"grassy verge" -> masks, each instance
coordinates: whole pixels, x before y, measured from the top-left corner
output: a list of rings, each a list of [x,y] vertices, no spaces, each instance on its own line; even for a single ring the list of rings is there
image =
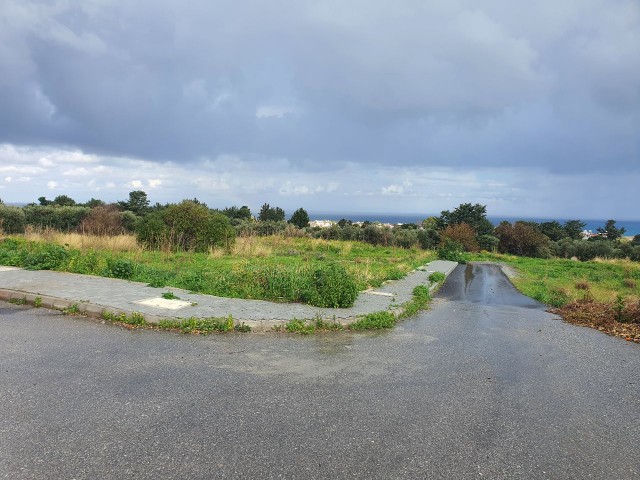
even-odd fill
[[[431,300],[431,296],[428,287],[420,285],[414,288],[412,299],[401,306],[399,315],[391,311],[380,311],[367,314],[362,316],[352,323],[348,325],[344,326],[337,322],[323,320],[319,317],[310,321],[295,319],[282,326],[275,327],[274,330],[279,331],[285,331],[289,333],[296,333],[305,335],[320,332],[347,330],[355,331],[388,329],[393,328],[399,320],[410,317],[427,308]],[[440,283],[445,279],[438,276],[438,283]]]
[[[174,253],[143,250],[122,238],[118,238],[119,251],[104,239],[93,244],[90,239],[66,235],[60,239],[53,237],[40,240],[12,237],[0,241],[0,264],[17,266],[30,269],[46,269],[119,278],[143,282],[156,287],[170,286],[195,292],[227,297],[306,303],[321,307],[343,307],[352,305],[359,290],[379,286],[386,280],[399,279],[415,268],[436,258],[436,253],[428,251],[374,246],[358,242],[332,241],[305,238],[265,237],[239,238],[232,251],[213,250],[209,253]],[[60,246],[57,241],[72,242]]]
[[[510,279],[522,293],[554,308],[553,312],[558,314],[568,322],[587,326],[640,343],[640,263],[623,260],[598,260],[583,262],[564,259],[539,259],[496,254],[483,253],[470,256],[470,261],[494,261],[513,267],[518,273]]]

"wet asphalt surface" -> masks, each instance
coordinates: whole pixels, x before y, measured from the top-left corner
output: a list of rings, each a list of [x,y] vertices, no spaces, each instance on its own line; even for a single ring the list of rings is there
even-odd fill
[[[388,332],[323,334],[306,337],[280,334],[192,336],[121,328],[82,318],[71,318],[43,310],[0,304],[0,478],[586,478],[637,478],[640,474],[640,348],[619,339],[562,322],[514,290],[495,266],[459,267],[453,272],[429,310]]]

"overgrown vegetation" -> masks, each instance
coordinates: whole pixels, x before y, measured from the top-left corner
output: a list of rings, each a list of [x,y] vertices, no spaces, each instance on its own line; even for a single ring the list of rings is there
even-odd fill
[[[80,249],[56,244],[13,237],[0,241],[0,264],[16,266],[32,269],[46,269],[104,276],[144,282],[156,287],[176,287],[196,292],[228,297],[260,299],[285,302],[301,302],[322,307],[347,307],[353,304],[358,292],[367,288],[380,286],[384,280],[400,278],[413,269],[434,259],[433,252],[413,249],[381,248],[357,242],[343,242],[304,238],[288,238],[272,236],[244,238],[230,249],[212,250],[208,253],[186,252],[166,252],[137,249],[118,252],[91,247],[85,243]]]

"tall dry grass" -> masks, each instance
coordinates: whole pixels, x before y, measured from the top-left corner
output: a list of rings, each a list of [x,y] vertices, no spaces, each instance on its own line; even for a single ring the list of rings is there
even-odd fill
[[[24,236],[27,240],[54,243],[76,249],[85,250],[91,249],[96,250],[105,250],[121,252],[133,252],[142,251],[142,247],[137,244],[135,236],[126,234],[111,236],[102,236],[74,233],[61,232],[51,229],[36,229],[28,226],[25,230]]]

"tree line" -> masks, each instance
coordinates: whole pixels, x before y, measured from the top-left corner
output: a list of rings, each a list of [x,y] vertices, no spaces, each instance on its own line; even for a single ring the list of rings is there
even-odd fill
[[[211,208],[197,199],[185,200],[179,203],[151,204],[145,191],[137,190],[129,193],[128,199],[109,204],[94,198],[84,203],[78,203],[66,195],[60,195],[51,200],[41,197],[35,202],[23,207],[11,207],[0,204],[0,228],[6,233],[23,233],[27,227],[74,231],[97,235],[113,235],[123,233],[135,233],[140,242],[150,248],[205,251],[211,247],[231,247],[237,235],[270,235],[303,236],[328,239],[361,241],[376,245],[410,248],[439,249],[442,256],[458,258],[463,252],[485,250],[524,256],[547,258],[553,256],[586,260],[598,257],[640,259],[640,235],[636,235],[631,242],[621,242],[625,229],[617,226],[615,220],[608,220],[589,241],[583,240],[582,233],[586,224],[580,220],[537,222],[528,221],[504,222],[495,227],[487,218],[486,205],[465,203],[450,211],[445,209],[440,215],[427,218],[419,224],[406,224],[393,228],[367,222],[357,224],[345,218],[328,228],[309,228],[309,215],[304,208],[297,209],[287,221],[283,208],[264,203],[255,218],[248,206],[232,206],[221,209]]]

